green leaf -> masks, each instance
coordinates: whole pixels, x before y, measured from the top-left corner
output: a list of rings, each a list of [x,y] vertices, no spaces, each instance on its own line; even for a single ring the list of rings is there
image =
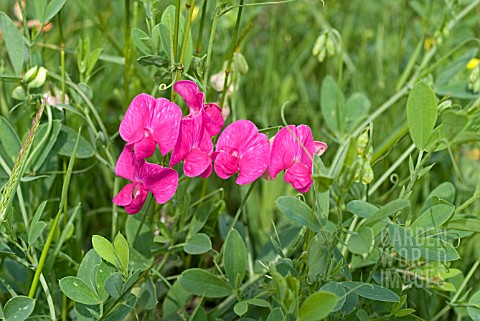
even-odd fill
[[[322,82],[321,93],[321,109],[324,120],[326,125],[331,131],[335,132],[340,131],[339,124],[340,126],[345,117],[343,110],[344,108],[344,99],[343,95],[340,91],[335,80],[330,76],[326,76]]]
[[[368,112],[370,108],[371,104],[368,98],[364,94],[356,92],[352,94],[348,99],[346,103],[345,114],[346,128],[351,128],[352,130],[364,119]]]
[[[232,293],[232,287],[225,281],[202,269],[195,268],[184,271],[181,275],[179,279],[180,284],[188,291],[198,296],[204,296],[210,298],[218,298],[227,296]]]
[[[291,196],[282,196],[277,199],[276,203],[278,207],[289,219],[306,227],[316,232],[320,232],[320,227],[317,219],[314,215],[311,208],[308,205],[296,198]]]
[[[250,305],[252,305],[260,307],[264,307],[268,308],[270,307],[270,303],[268,301],[261,299],[250,299],[243,301],[246,302]]]
[[[371,226],[389,216],[410,206],[410,202],[408,200],[404,199],[397,199],[387,204],[378,210],[369,218],[365,221],[365,225]]]
[[[52,0],[47,6],[45,10],[45,20],[42,22],[45,22],[49,21],[54,18],[57,14],[62,8],[66,2],[66,0]]]
[[[427,144],[435,124],[437,117],[437,100],[434,91],[424,81],[416,83],[409,95],[407,102],[407,118],[410,134],[414,143],[418,149],[423,150]]]
[[[160,69],[164,69],[165,70],[170,66],[170,62],[167,57],[155,55],[147,55],[145,56],[139,57],[137,60],[140,65],[145,66],[154,66]]]
[[[152,55],[153,53],[151,45],[151,39],[143,30],[136,28],[132,28],[131,33],[132,40],[134,44],[143,56],[144,55]]]
[[[17,296],[11,298],[5,305],[3,311],[5,321],[22,321],[27,319],[33,311],[35,306],[35,300],[31,298],[24,296]]]
[[[128,267],[129,259],[129,246],[126,240],[122,234],[118,233],[114,240],[114,244],[115,252],[117,253],[121,263],[124,271],[127,271]]]
[[[412,230],[408,228],[403,228],[395,224],[391,224],[389,227],[390,238],[392,246],[399,255],[410,260],[417,260],[422,257],[427,261],[437,261],[441,262],[458,260],[459,256],[453,245],[443,240],[435,238],[425,238],[415,237]]]
[[[12,127],[8,121],[4,117],[0,116],[0,132],[2,133],[0,136],[0,142],[13,164],[21,148],[21,144],[20,140]]]
[[[320,288],[320,290],[330,292],[334,294],[338,297],[338,301],[332,312],[336,312],[336,311],[340,310],[346,301],[346,293],[345,289],[340,283],[331,281]]]
[[[379,208],[367,202],[359,200],[353,200],[347,204],[347,210],[352,213],[362,218],[369,219],[378,209]]]
[[[474,219],[456,219],[451,221],[450,221],[447,226],[450,229],[454,229],[458,230],[467,231],[478,233],[480,233],[480,220]]]
[[[42,215],[47,202],[48,201],[44,201],[38,206],[34,216],[31,223],[28,233],[28,244],[33,244],[38,238],[39,237],[46,226],[45,222],[40,221],[41,215]]]
[[[151,278],[147,278],[145,282],[141,285],[139,296],[139,305],[145,310],[154,310],[157,304],[157,300],[156,288],[154,283]]]
[[[284,321],[284,315],[281,309],[282,308],[277,307],[277,308],[272,309],[266,320],[267,321]]]
[[[223,260],[224,265],[226,274],[229,282],[232,288],[237,288],[237,278],[241,281],[243,280],[245,272],[247,260],[247,250],[243,240],[241,236],[237,230],[232,229],[228,235],[226,239],[225,244]]]
[[[452,110],[447,110],[442,113],[442,122],[444,126],[444,130],[447,140],[451,141],[460,133],[466,128],[470,120],[468,116],[464,115]]]
[[[336,295],[330,292],[320,291],[313,294],[306,299],[301,306],[299,312],[299,321],[313,321],[320,320],[325,318],[332,312],[336,305],[338,301],[338,299]]]
[[[205,224],[209,216],[212,209],[212,203],[210,200],[209,202],[203,203],[197,210],[194,215],[192,220],[189,224],[189,228],[188,235],[190,236],[196,234]]]
[[[133,309],[137,301],[137,297],[133,294],[129,293],[120,301],[118,305],[108,314],[104,320],[107,321],[113,321],[124,320]]]
[[[45,14],[45,10],[47,5],[47,0],[37,0],[35,1],[34,2],[35,6],[35,10],[36,16],[39,21],[44,21]]]
[[[0,11],[0,25],[2,29],[3,33],[3,37],[9,58],[14,70],[16,75],[20,75],[23,66],[24,60],[24,44],[22,35],[13,22],[5,13]]]
[[[98,297],[95,292],[93,292],[90,288],[84,281],[79,278],[71,276],[67,276],[60,280],[59,283],[61,289],[64,294],[71,299],[76,302],[88,305],[92,305],[100,303],[100,299]]]
[[[55,144],[56,149],[58,150],[58,154],[64,156],[71,157],[74,148],[77,135],[76,131],[69,127],[62,125],[57,140]],[[84,137],[80,136],[76,157],[80,159],[89,158],[93,156],[95,152],[92,146]]]
[[[95,289],[96,280],[95,282],[95,276],[92,277],[92,271],[96,265],[100,265],[102,261],[99,255],[94,251],[96,250],[91,249],[84,256],[77,273],[77,277],[83,281],[93,289]]]
[[[123,285],[122,275],[117,272],[115,272],[110,275],[106,281],[105,286],[105,290],[112,298],[116,300],[117,299],[122,295]]]
[[[92,250],[96,255],[99,261],[98,267],[96,271],[95,275],[91,274],[92,281],[95,285],[96,290],[101,300],[103,301],[107,300],[108,296],[105,285],[107,281],[111,275],[117,272],[116,268],[106,262],[101,260],[100,256],[93,250]]]
[[[480,321],[480,291],[478,291],[473,294],[468,302],[470,306],[467,306],[467,311],[470,317],[475,321]]]
[[[323,235],[317,234],[311,241],[309,246],[307,266],[308,268],[308,279],[312,282],[318,278],[322,278],[326,275],[328,268],[329,263],[331,259],[331,252],[330,252],[325,239]]]
[[[413,229],[421,229],[425,232],[433,229],[442,225],[449,220],[453,213],[455,208],[452,204],[439,204],[431,207],[423,213],[414,221],[410,227]]]
[[[184,247],[184,251],[189,254],[197,255],[200,254],[207,252],[212,249],[212,244],[209,237],[205,234],[203,233],[199,233],[194,235],[189,239],[188,239]]]
[[[235,304],[233,308],[234,312],[239,316],[241,316],[247,313],[248,311],[248,306],[247,302],[243,301]]]
[[[92,238],[92,243],[93,247],[98,254],[99,254],[101,258],[114,265],[115,266],[117,266],[117,256],[114,247],[108,240],[103,237],[98,235],[94,235]]]
[[[367,226],[362,226],[358,231],[351,235],[347,242],[347,247],[351,253],[360,254],[368,254],[373,249],[374,241],[374,234],[373,229]]]
[[[360,282],[347,281],[340,283],[347,288],[352,290],[360,296],[373,300],[377,301],[392,302],[397,302],[401,299],[396,293],[384,287],[368,283]]]
[[[444,182],[439,185],[433,190],[428,195],[424,205],[422,211],[424,211],[434,205],[433,202],[434,197],[437,197],[446,201],[453,204],[455,198],[455,194],[456,192],[455,187],[452,183],[447,181],[448,182]]]

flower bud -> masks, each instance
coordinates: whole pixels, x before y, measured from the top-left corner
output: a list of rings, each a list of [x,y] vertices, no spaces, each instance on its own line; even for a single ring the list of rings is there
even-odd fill
[[[367,127],[359,136],[357,139],[356,146],[356,151],[358,156],[360,157],[364,157],[365,155],[366,147],[368,146],[369,140],[369,128]]]
[[[312,50],[312,54],[315,56],[318,56],[323,48],[324,48],[326,37],[325,33],[323,33],[317,38],[313,48]]]
[[[363,168],[362,183],[366,185],[372,182],[374,178],[374,173],[372,168],[371,167],[369,162],[365,162]]]
[[[24,77],[24,81],[27,83],[27,87],[30,88],[36,88],[40,87],[44,84],[46,79],[47,71],[44,67],[40,67],[36,66],[27,71]]]

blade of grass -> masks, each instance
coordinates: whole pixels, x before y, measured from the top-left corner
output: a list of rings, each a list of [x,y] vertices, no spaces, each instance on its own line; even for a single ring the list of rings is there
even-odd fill
[[[77,137],[75,145],[68,166],[67,172],[65,176],[63,185],[62,190],[61,198],[58,211],[49,233],[48,237],[44,246],[33,281],[28,295],[30,298],[34,298],[35,293],[41,273],[47,257],[50,246],[52,242],[55,231],[58,224],[59,219],[63,210],[63,206],[66,201],[68,189],[77,151],[80,138],[81,129],[80,127]]]

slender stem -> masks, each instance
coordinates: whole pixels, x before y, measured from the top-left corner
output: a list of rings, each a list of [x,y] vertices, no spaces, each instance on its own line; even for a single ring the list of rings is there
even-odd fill
[[[195,0],[191,0],[189,1],[191,2],[186,4],[188,14],[187,23],[185,29],[185,34],[184,34],[182,47],[179,62],[179,66],[176,70],[175,82],[179,80],[181,72],[184,69],[183,64],[184,60],[189,37],[191,22],[193,18],[193,16]]]
[[[175,13],[175,21],[174,30],[173,49],[173,57],[174,61],[177,61],[178,42],[179,38],[179,32],[180,12],[180,0],[176,0]]]
[[[216,7],[214,14],[211,31],[210,32],[209,42],[207,50],[207,55],[206,59],[204,76],[203,83],[203,87],[206,91],[207,89],[208,77],[211,59],[212,52],[216,29],[217,27],[219,16],[217,13],[217,9]]]
[[[35,293],[42,270],[45,263],[50,246],[53,239],[54,233],[58,224],[58,222],[62,212],[62,206],[61,206],[59,211],[58,211],[50,231],[42,252],[34,278],[32,282],[28,297],[33,298],[35,294]]]
[[[478,259],[477,259],[462,283],[459,288],[455,293],[455,294],[449,304],[448,304],[431,319],[431,321],[435,321],[439,319],[452,308],[453,305],[459,297],[463,291],[467,284],[470,279],[476,271],[480,264],[480,258]]]
[[[397,160],[394,164],[391,165],[388,169],[375,183],[370,189],[368,193],[369,196],[373,195],[373,194],[390,175],[400,166],[403,162],[415,149],[415,145],[413,143]]]
[[[460,213],[462,211],[472,203],[479,198],[480,198],[480,194],[479,193],[475,193],[474,195],[458,207],[456,208],[455,213]]]
[[[202,8],[202,12],[200,22],[199,30],[196,47],[196,54],[199,55],[202,49],[202,42],[204,25],[206,17],[207,5],[208,0],[204,0],[203,3]]]
[[[235,28],[231,46],[228,59],[227,66],[225,70],[225,76],[222,94],[220,104],[220,108],[222,108],[224,104],[226,96],[226,92],[228,87],[228,81],[229,75],[231,71],[231,66],[233,58],[233,56],[236,46],[237,40],[243,9],[244,0],[240,0],[239,8],[238,10]]]
[[[131,49],[132,45],[131,32],[131,0],[125,0],[124,4],[125,6],[125,14],[124,37],[124,49],[123,51],[125,60],[124,79],[124,107],[128,106],[129,101],[130,97],[129,93],[131,72]]]

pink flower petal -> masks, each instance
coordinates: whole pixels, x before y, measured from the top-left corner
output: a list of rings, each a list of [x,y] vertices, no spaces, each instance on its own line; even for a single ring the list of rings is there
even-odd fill
[[[262,134],[257,134],[246,144],[241,149],[241,156],[239,164],[240,172],[236,182],[240,185],[251,183],[260,177],[265,171],[267,169],[270,158],[270,143],[266,135]]]
[[[210,176],[212,172],[212,165],[210,164],[206,170],[202,173],[201,172],[200,177],[204,178],[204,179]]]
[[[211,158],[204,152],[197,148],[193,148],[187,156],[184,162],[184,172],[186,176],[191,177],[195,177],[200,175],[207,170],[210,165],[211,167]]]
[[[151,134],[148,130],[145,130],[144,137],[140,140],[134,144],[134,151],[135,157],[137,160],[144,159],[151,157],[154,153],[156,148],[156,145]]]
[[[157,203],[161,204],[165,203],[172,198],[175,192],[178,185],[178,175],[176,171],[170,168],[165,168],[161,166],[156,164],[152,164],[147,162],[142,169],[141,176],[143,181],[143,185],[146,191],[152,192],[155,199]]]
[[[315,151],[315,145],[313,139],[312,133],[310,127],[306,125],[299,125],[296,129],[294,133],[296,135],[297,147],[300,152],[301,157],[300,158],[300,162],[306,165],[310,169],[312,168],[313,158]]]
[[[234,148],[240,150],[240,147],[245,145],[248,142],[258,133],[257,127],[251,122],[247,120],[239,120],[232,123],[225,128],[220,135],[217,142],[216,146],[216,150],[219,151],[226,147]]]
[[[139,212],[142,208],[145,202],[148,192],[140,185],[135,185],[134,189],[133,190],[133,198],[132,202],[124,207],[127,213],[130,214],[135,214]]]
[[[312,178],[312,171],[305,165],[299,162],[294,162],[291,167],[287,169],[284,177],[285,181],[289,183],[296,189],[300,192],[304,193],[308,191],[313,183]]]
[[[211,104],[206,104],[204,107],[203,119],[204,125],[209,134],[212,136],[219,134],[224,124],[224,121],[220,107],[213,103]]]
[[[135,185],[131,183],[123,187],[121,191],[113,198],[113,203],[119,206],[125,206],[131,204],[133,198],[132,196],[133,190]]]
[[[115,169],[115,173],[116,175],[127,179],[134,182],[135,176],[136,166],[138,161],[135,159],[134,154],[132,150],[132,144],[127,144],[123,150],[117,161]],[[141,162],[144,160],[140,161]]]
[[[282,128],[276,135],[273,140],[271,151],[271,155],[269,167],[270,175],[273,179],[283,170],[288,168],[293,162],[296,155],[295,151],[298,144],[291,133],[295,130],[295,126],[289,124],[289,126]]]
[[[199,89],[196,83],[188,80],[183,80],[175,83],[174,89],[185,101],[190,110],[190,113],[194,115],[201,111],[203,109],[204,99],[204,94],[201,92],[199,92]]]
[[[181,127],[178,140],[174,148],[170,162],[170,166],[174,166],[181,161],[186,159],[192,149],[197,148],[203,152],[208,156],[213,152],[213,145],[211,137],[206,131],[203,126],[202,115],[199,114],[195,116],[187,116],[182,119],[181,123]]]
[[[170,161],[170,166],[174,166],[186,158],[191,149],[193,145],[195,140],[196,130],[196,119],[198,117],[184,117],[181,121],[180,125],[180,129],[178,139],[174,148],[172,154]]]
[[[214,167],[216,173],[220,178],[225,179],[230,177],[239,171],[239,160],[238,156],[235,156],[227,152],[220,152],[217,156],[215,160]]]
[[[140,94],[133,99],[125,114],[125,115],[121,122],[119,130],[120,135],[122,139],[129,143],[134,143],[141,139],[144,135],[144,129],[147,123],[149,116],[150,106],[155,103],[155,99],[147,94]]]
[[[318,141],[314,141],[315,150],[315,154],[320,157],[323,153],[327,150],[328,146],[326,143]]]
[[[161,154],[164,156],[173,149],[178,138],[178,137],[182,115],[181,109],[175,104],[164,98],[156,99],[156,103],[151,112],[151,117],[148,125],[151,130],[153,138],[159,146]]]

